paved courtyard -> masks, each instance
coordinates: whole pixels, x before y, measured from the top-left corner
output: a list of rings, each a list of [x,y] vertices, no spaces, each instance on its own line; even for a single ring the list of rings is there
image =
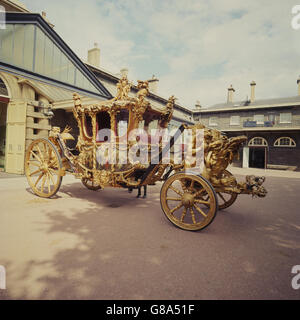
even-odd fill
[[[6,268],[6,290],[0,290],[0,299],[300,299],[300,291],[292,288],[291,283],[293,276],[291,270],[294,265],[300,265],[300,174],[293,172],[274,172],[269,170],[265,184],[268,191],[267,198],[262,199],[241,195],[232,207],[218,213],[217,217],[207,229],[199,232],[184,231],[175,227],[164,217],[159,200],[160,185],[149,187],[148,199],[135,199],[136,192],[129,194],[126,190],[110,189],[95,192],[87,190],[80,181],[71,176],[64,177],[61,189],[54,199],[43,199],[32,194],[24,177],[3,177],[0,181],[0,264]],[[231,168],[243,180],[243,174],[261,172]]]

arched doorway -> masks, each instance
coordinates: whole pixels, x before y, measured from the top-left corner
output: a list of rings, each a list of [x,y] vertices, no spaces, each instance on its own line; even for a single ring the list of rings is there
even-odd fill
[[[7,108],[9,100],[9,94],[6,86],[2,79],[0,77],[0,171],[4,171],[5,169],[5,156],[6,144],[7,114]]]
[[[265,138],[261,137],[254,137],[249,141],[248,146],[250,147],[249,152],[249,167],[256,168],[266,168],[267,158],[267,148],[268,144]]]

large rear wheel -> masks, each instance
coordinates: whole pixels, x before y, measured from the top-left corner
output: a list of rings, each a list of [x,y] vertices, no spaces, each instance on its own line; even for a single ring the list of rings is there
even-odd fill
[[[206,227],[212,222],[216,215],[218,208],[217,196],[211,184],[205,178],[189,173],[177,173],[168,178],[162,186],[160,197],[162,210],[168,219],[176,226],[185,230],[195,231],[204,229]]]
[[[25,159],[25,174],[27,178],[29,184],[33,192],[37,195],[41,197],[48,198],[56,194],[60,187],[62,180],[62,163],[60,155],[53,143],[46,139],[40,138],[41,139],[34,140],[29,146],[26,152]]]

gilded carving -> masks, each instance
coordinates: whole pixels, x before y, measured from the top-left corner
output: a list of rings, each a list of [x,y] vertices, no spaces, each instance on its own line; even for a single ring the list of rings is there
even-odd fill
[[[138,80],[138,84],[137,86],[139,90],[137,93],[137,97],[140,103],[143,103],[144,100],[147,95],[148,95],[149,91],[148,87],[149,87],[148,81],[144,81]]]
[[[83,105],[80,97],[77,93],[73,94],[74,103],[73,114],[79,129],[79,134],[75,150],[70,149],[67,145],[67,141],[74,139],[68,126],[61,132],[60,127],[53,127],[49,135],[49,139],[38,139],[31,144],[26,152],[25,167],[26,176],[33,191],[38,195],[44,197],[51,197],[57,192],[60,186],[62,176],[68,171],[81,180],[87,188],[95,191],[107,187],[139,188],[143,186],[154,184],[158,181],[165,181],[162,187],[160,199],[163,211],[171,222],[180,227],[187,230],[200,230],[209,224],[215,216],[218,207],[216,193],[225,201],[218,208],[228,208],[234,202],[238,194],[249,194],[260,197],[266,196],[267,192],[263,185],[265,178],[249,175],[244,182],[238,182],[230,172],[226,170],[228,166],[238,154],[240,147],[247,141],[247,136],[241,136],[229,138],[217,130],[207,128],[200,123],[193,125],[183,125],[183,133],[187,132],[187,137],[183,147],[187,154],[180,164],[176,161],[175,156],[166,162],[159,158],[157,162],[151,165],[151,151],[154,146],[161,152],[163,148],[162,138],[155,144],[149,144],[149,136],[141,144],[136,137],[124,142],[118,135],[110,141],[98,141],[99,130],[102,126],[101,119],[105,118],[103,126],[117,135],[119,120],[118,115],[127,114],[127,118],[123,120],[128,126],[127,131],[137,129],[140,123],[153,113],[155,119],[161,128],[166,128],[172,118],[176,98],[172,95],[168,100],[164,110],[154,110],[146,98],[149,92],[148,81],[138,81],[136,97],[129,97],[131,86],[126,76],[122,76],[117,85],[117,93],[115,98],[95,104]],[[109,158],[115,154],[120,163],[110,163]],[[202,155],[202,166],[198,167],[197,156]],[[183,210],[177,219],[174,213],[179,210]],[[170,207],[167,201],[174,201],[176,206]],[[187,213],[190,215],[190,222],[186,222]],[[174,192],[173,196],[167,195],[170,190]],[[101,148],[109,148],[102,154]],[[199,215],[205,220],[197,221]],[[225,194],[229,195],[230,199],[223,198]],[[173,186],[173,182],[178,182],[177,187]],[[134,161],[128,161],[131,156]],[[204,206],[201,210],[199,204]],[[37,179],[33,181],[35,174]],[[183,153],[180,149],[178,154]],[[147,117],[143,115],[147,112]],[[204,212],[205,208],[209,211]]]
[[[126,76],[123,76],[117,84],[117,94],[114,100],[121,100],[128,99],[128,95],[130,91],[131,87],[131,85],[128,80]]]

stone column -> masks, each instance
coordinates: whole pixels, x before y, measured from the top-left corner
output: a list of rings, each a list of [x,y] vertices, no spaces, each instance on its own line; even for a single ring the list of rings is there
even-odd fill
[[[243,152],[242,167],[244,168],[248,168],[249,166],[249,147],[245,147],[243,148]]]
[[[34,112],[34,106],[29,105],[28,102],[36,100],[35,99],[35,91],[32,87],[25,83],[22,86],[22,98],[26,101],[27,107],[27,113],[30,112]],[[34,117],[30,116],[26,116],[26,141],[25,145],[26,149],[33,140],[34,128]]]
[[[48,138],[49,131],[47,127],[48,127],[49,123],[49,120],[46,118],[41,118],[38,120],[39,128],[40,126],[39,132],[39,136],[42,138]],[[49,101],[44,97],[40,95],[38,98],[39,102],[40,100],[46,107],[49,103]],[[40,108],[39,112],[43,113],[44,110]]]

